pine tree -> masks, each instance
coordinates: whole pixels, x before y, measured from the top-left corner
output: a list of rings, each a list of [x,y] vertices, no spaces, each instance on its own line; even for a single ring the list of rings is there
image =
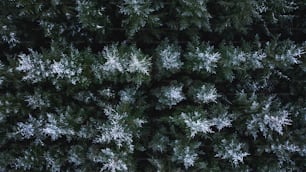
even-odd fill
[[[74,1],[62,0],[9,0],[0,2],[0,171],[193,171],[303,171],[305,167],[306,145],[305,140],[306,130],[305,71],[306,24],[305,15],[306,3],[301,0],[244,0],[237,2],[226,0],[182,0],[170,1],[126,0],[120,1],[78,0]]]

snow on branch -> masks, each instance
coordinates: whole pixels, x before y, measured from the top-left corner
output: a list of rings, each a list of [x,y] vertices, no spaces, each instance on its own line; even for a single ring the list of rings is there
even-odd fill
[[[215,156],[223,159],[227,159],[228,160],[234,164],[234,166],[238,166],[240,164],[238,163],[243,163],[244,158],[249,155],[251,155],[247,152],[244,152],[243,150],[245,145],[234,140],[227,140],[223,139],[221,142],[221,144],[217,146],[215,146],[215,151],[217,152]]]

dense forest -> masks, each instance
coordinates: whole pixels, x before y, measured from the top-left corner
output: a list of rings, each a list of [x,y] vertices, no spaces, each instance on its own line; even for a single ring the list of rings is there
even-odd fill
[[[169,172],[176,171],[301,171],[306,169],[306,34],[306,0],[145,0],[1,0],[0,5],[0,172],[13,171],[149,171]]]

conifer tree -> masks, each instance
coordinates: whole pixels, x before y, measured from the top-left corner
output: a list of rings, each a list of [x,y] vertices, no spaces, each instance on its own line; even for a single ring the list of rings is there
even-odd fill
[[[301,171],[305,170],[306,142],[306,117],[305,84],[306,62],[305,58],[306,46],[306,3],[302,0],[242,0],[238,2],[227,0],[176,0],[172,1],[126,0],[119,1],[95,0],[9,0],[0,2],[0,165],[0,171],[179,171]]]

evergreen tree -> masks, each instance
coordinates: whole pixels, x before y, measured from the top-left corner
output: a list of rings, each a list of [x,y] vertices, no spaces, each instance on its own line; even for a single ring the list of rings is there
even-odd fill
[[[303,171],[306,167],[306,120],[305,81],[306,63],[305,59],[306,43],[306,3],[302,0],[243,0],[239,1],[221,0],[178,0],[174,1],[124,0],[120,1],[92,0],[7,0],[0,3],[0,171],[193,171]]]

